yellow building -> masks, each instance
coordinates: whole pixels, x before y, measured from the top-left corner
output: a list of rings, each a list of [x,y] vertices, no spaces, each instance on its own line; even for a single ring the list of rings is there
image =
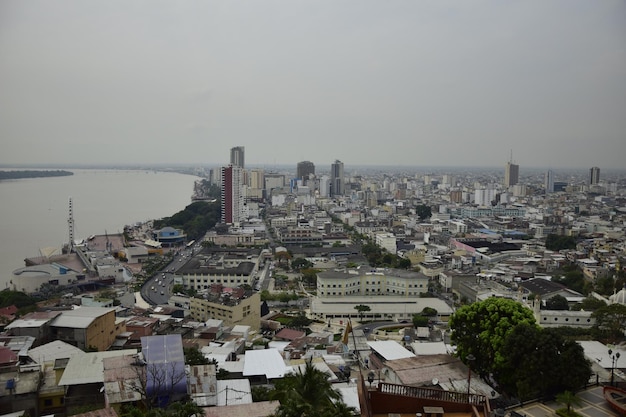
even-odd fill
[[[91,350],[104,351],[108,350],[118,335],[126,331],[125,320],[118,320],[115,315],[115,309],[111,308],[89,307],[81,307],[73,310],[64,311],[50,323],[50,327],[53,340],[60,340],[84,350]]]
[[[261,301],[259,293],[255,293],[246,298],[229,298],[227,302],[222,299],[221,303],[219,297],[208,299],[194,297],[190,299],[190,305],[191,317],[198,321],[205,321],[211,319],[223,320],[226,326],[247,325],[254,329],[259,329],[260,325],[260,307]]]

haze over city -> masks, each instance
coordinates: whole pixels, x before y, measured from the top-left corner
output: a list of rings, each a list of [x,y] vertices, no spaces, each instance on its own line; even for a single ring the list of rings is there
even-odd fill
[[[246,164],[291,164],[308,159],[321,166],[338,159],[349,165],[503,166],[513,150],[513,160],[523,167],[582,167],[623,168],[626,151],[626,48],[626,4],[622,1],[435,2],[417,1],[262,1],[160,2],[8,1],[0,2],[0,135],[3,147],[0,164],[42,164],[223,163],[232,145],[246,146]]]

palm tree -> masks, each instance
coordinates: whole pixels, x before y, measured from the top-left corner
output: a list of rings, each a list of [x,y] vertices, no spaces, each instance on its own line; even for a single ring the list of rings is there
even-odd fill
[[[556,395],[556,401],[566,406],[568,415],[569,414],[572,406],[580,406],[581,402],[580,398],[573,393],[569,391],[564,391],[563,393]]]
[[[328,375],[314,367],[310,359],[305,362],[304,370],[299,369],[295,374],[288,375],[276,383],[275,388],[271,395],[272,399],[280,401],[280,405],[274,415],[276,417],[318,417],[327,415],[344,416],[344,408],[350,409],[341,401],[342,397],[339,392],[333,389],[332,385],[328,380]]]

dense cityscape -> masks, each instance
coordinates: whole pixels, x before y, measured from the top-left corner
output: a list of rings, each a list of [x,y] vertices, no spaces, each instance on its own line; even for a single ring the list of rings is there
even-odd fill
[[[123,416],[156,415],[157,409],[169,415],[325,416],[436,415],[451,413],[480,416],[528,413],[528,404],[580,404],[579,390],[618,386],[626,379],[623,347],[626,306],[625,251],[626,175],[592,166],[583,171],[527,170],[511,158],[498,170],[432,168],[420,170],[361,167],[348,171],[338,159],[322,170],[310,161],[301,161],[291,169],[246,168],[244,146],[232,147],[228,165],[192,170],[198,176],[190,205],[169,217],[128,225],[122,234],[74,236],[72,204],[69,200],[68,239],[62,254],[44,253],[13,273],[11,287],[2,292],[3,345],[1,381],[7,388],[0,400],[2,413]],[[585,406],[600,409],[622,391],[605,391],[605,396]]]

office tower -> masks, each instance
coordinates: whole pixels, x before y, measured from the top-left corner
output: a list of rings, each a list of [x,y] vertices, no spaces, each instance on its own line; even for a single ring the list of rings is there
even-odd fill
[[[474,190],[474,203],[479,206],[490,206],[492,202],[496,200],[496,190],[489,188],[483,188]]]
[[[554,191],[554,174],[552,170],[548,170],[545,175],[545,190],[546,194],[553,193]]]
[[[244,147],[242,146],[237,146],[239,147],[235,147],[231,148],[230,153],[230,164],[235,167],[244,168]]]
[[[336,160],[331,166],[331,196],[340,196],[344,195],[345,191],[344,176],[344,165],[340,160]]]
[[[297,164],[297,179],[303,181],[303,184],[306,184],[309,179],[310,175],[315,175],[315,166],[312,162],[308,161],[302,161]]]
[[[589,184],[591,185],[595,185],[599,183],[600,179],[600,168],[598,167],[593,167],[590,169]]]
[[[239,222],[243,220],[244,206],[243,183],[243,169],[236,166],[230,165],[226,167],[222,167],[221,209],[221,222],[231,224]]]
[[[506,165],[505,170],[504,186],[509,187],[517,184],[519,179],[519,165],[511,163],[513,162],[509,161]]]
[[[327,175],[323,175],[319,180],[319,193],[320,197],[329,197],[330,195],[330,179]]]

